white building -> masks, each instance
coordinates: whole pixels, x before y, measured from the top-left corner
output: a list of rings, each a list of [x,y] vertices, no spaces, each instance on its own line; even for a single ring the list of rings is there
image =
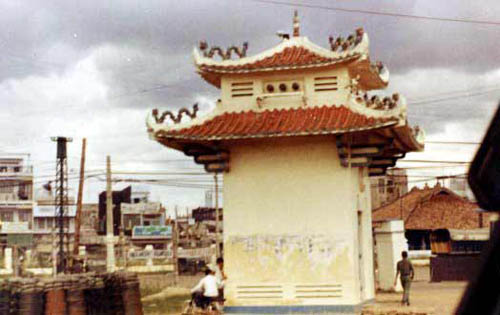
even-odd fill
[[[223,174],[224,220],[223,253],[228,279],[225,288],[225,313],[355,313],[365,303],[374,299],[372,232],[369,176],[381,175],[407,152],[423,150],[423,132],[408,125],[405,99],[397,93],[389,97],[368,96],[367,91],[386,88],[389,78],[387,67],[370,61],[368,36],[361,28],[347,38],[330,39],[330,48],[319,47],[300,34],[297,15],[294,20],[293,36],[284,33],[276,46],[253,56],[246,57],[246,42],[242,48],[231,47],[226,50],[216,47],[209,48],[206,42],[200,43],[200,50],[194,50],[195,67],[203,79],[221,90],[221,95],[215,109],[203,117],[196,117],[197,107],[190,111],[182,108],[177,115],[167,111],[161,114],[155,109],[147,122],[149,135],[159,143],[194,157],[195,162],[205,165],[205,171]],[[192,118],[190,122],[180,122],[183,114]],[[218,53],[222,60],[213,58]]]
[[[33,213],[34,220],[34,224],[33,233],[39,235],[50,235],[54,230],[58,233],[59,225],[59,216],[55,209],[56,207],[53,205],[35,205]],[[75,228],[76,205],[71,205],[66,207],[67,210],[63,217],[63,225],[65,233],[74,234]]]
[[[0,157],[0,219],[1,223],[0,234],[29,234],[32,228],[32,215],[34,202],[33,199],[33,170],[32,166],[28,164],[28,159],[25,157],[9,156],[7,157]]]

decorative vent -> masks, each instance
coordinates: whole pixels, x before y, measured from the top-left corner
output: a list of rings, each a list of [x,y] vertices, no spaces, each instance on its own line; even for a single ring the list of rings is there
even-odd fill
[[[343,296],[342,289],[342,285],[338,284],[325,284],[321,285],[315,284],[309,285],[295,285],[295,298],[300,299],[307,299],[336,298],[340,298]]]
[[[337,76],[327,76],[323,77],[318,77],[314,78],[314,86],[315,92],[333,91],[337,91],[338,90],[337,81]]]
[[[290,80],[288,81],[276,81],[264,82],[264,85],[263,90],[265,94],[284,94],[299,93],[303,91],[303,82],[298,80]]]
[[[253,84],[252,80],[247,82],[237,82],[231,83],[231,96],[234,97],[246,97],[253,96]]]
[[[280,285],[242,285],[236,287],[236,295],[238,299],[283,299],[283,287]]]

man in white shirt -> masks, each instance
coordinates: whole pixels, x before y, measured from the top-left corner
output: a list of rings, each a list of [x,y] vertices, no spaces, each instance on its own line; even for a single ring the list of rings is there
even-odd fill
[[[192,295],[192,299],[196,305],[204,309],[213,301],[217,299],[218,295],[218,289],[220,284],[218,282],[215,276],[215,272],[209,268],[205,272],[205,277],[201,279],[199,283],[191,290]]]

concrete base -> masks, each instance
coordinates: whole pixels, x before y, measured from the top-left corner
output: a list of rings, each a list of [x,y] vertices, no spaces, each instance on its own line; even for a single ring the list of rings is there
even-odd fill
[[[224,314],[323,314],[359,314],[365,305],[372,303],[374,303],[374,300],[368,300],[363,303],[355,305],[301,305],[279,306],[240,306],[224,307]]]

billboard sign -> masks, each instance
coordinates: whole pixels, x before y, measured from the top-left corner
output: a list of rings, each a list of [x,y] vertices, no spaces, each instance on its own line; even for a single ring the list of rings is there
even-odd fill
[[[132,232],[132,239],[171,239],[172,235],[172,226],[134,226]]]

